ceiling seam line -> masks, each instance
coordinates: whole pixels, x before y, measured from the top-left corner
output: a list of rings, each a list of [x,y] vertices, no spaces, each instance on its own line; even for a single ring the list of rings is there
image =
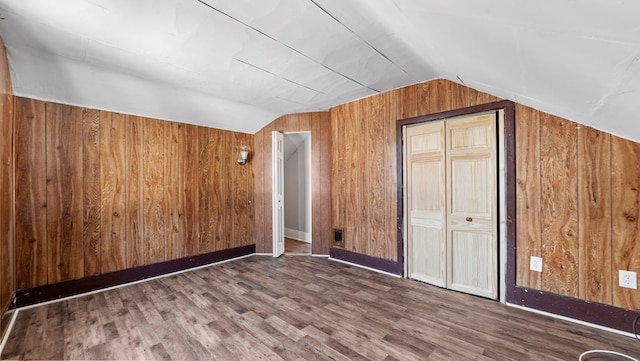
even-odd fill
[[[342,22],[336,17],[330,13],[324,8],[318,4],[317,4],[315,0],[308,0],[312,3],[331,18],[350,32],[359,39],[366,44],[377,53],[399,69],[408,76],[410,76],[410,74],[384,54],[374,46],[355,32],[352,29]]]
[[[286,44],[281,42],[256,28],[216,8],[208,4],[202,0],[195,0],[200,3],[217,12],[237,22],[274,41],[297,53],[319,65],[324,68],[349,80],[361,86],[377,93],[380,93],[381,91],[370,87],[340,72],[336,71],[297,50]]]
[[[255,65],[243,60],[242,60],[235,57],[233,59],[239,62],[269,74],[284,80],[293,84],[307,89],[313,91],[317,93],[326,95],[326,93],[312,88],[296,82],[279,75],[267,70]]]

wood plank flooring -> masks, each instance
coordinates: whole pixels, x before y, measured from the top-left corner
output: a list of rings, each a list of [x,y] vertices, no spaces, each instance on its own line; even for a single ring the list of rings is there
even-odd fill
[[[15,326],[2,353],[2,359],[64,359],[253,360],[258,359],[283,360],[577,360],[579,354],[590,349],[608,349],[638,356],[640,344],[634,339],[505,306],[497,302],[442,289],[406,279],[400,279],[321,258],[285,256],[278,258],[255,256],[116,289],[19,311]]]
[[[285,253],[298,254],[311,254],[311,243],[304,242],[285,237]]]

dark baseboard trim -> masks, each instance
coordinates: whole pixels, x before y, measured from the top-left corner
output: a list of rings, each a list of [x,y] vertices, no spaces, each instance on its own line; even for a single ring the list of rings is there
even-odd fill
[[[403,265],[398,262],[366,255],[345,250],[346,249],[333,247],[330,250],[330,257],[336,259],[355,264],[398,275],[402,275],[403,271]]]
[[[249,245],[173,260],[99,275],[26,289],[16,291],[15,300],[15,306],[18,308],[72,296],[142,280],[209,264],[248,255],[255,253],[255,245]]]
[[[523,287],[516,286],[508,288],[507,303],[508,303],[550,313],[622,331],[631,333],[633,332],[632,325],[636,317],[640,316],[640,312],[634,311],[599,303],[582,300],[574,298]]]

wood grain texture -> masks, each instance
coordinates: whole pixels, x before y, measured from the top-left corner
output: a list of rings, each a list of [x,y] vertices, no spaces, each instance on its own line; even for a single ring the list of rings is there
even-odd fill
[[[310,118],[311,136],[311,155],[312,159],[311,166],[312,219],[312,242],[311,246],[313,254],[328,254],[331,234],[330,233],[331,226],[330,221],[331,208],[330,203],[330,197],[325,196],[330,189],[330,184],[329,179],[331,162],[329,149],[327,143],[329,136],[329,122],[328,113],[321,113],[312,113]]]
[[[370,145],[366,155],[366,160],[364,173],[368,180],[369,188],[366,192],[370,194],[367,200],[369,212],[369,221],[367,229],[368,234],[365,240],[368,242],[367,249],[367,254],[381,258],[387,257],[387,224],[385,214],[388,208],[386,204],[385,192],[375,193],[370,193],[369,189],[386,189],[385,176],[388,170],[385,164],[384,148],[372,146],[381,139],[386,140],[385,133],[386,128],[393,125],[388,122],[385,110],[389,108],[385,98],[389,98],[384,94],[365,98],[364,103],[364,116],[368,124],[367,143]]]
[[[632,142],[612,135],[611,158],[612,212],[611,216],[612,224],[612,244],[613,274],[611,278],[613,282],[613,305],[629,309],[640,309],[640,290],[618,287],[619,281],[618,269],[636,272],[640,272],[640,162],[640,143]]]
[[[366,126],[357,127],[361,120],[359,117],[362,101],[345,104],[341,108],[342,125],[344,128],[345,157],[344,162],[346,184],[344,189],[345,193],[344,201],[345,207],[345,228],[350,231],[343,233],[346,249],[354,252],[366,254],[367,250],[366,243],[362,238],[367,236],[365,227],[361,227],[361,221],[368,218],[368,208],[365,208],[364,197],[368,189],[368,184],[364,183],[367,177],[363,175],[364,171],[363,163],[367,159],[362,157],[366,155],[367,145],[366,138],[359,136],[362,134],[367,134]]]
[[[516,188],[516,226],[517,236],[516,285],[540,289],[542,285],[541,273],[530,270],[530,256],[541,257],[541,216],[540,161],[540,114],[537,110],[519,105],[516,105],[516,112]]]
[[[198,131],[199,127],[192,125],[184,125],[183,128],[185,142],[184,143],[184,157],[183,161],[184,183],[184,211],[185,229],[184,250],[185,256],[189,256],[198,254],[199,244],[199,226],[200,222],[199,211],[199,200],[198,196],[199,186],[199,157],[199,142]]]
[[[333,229],[339,229],[343,231],[343,244],[339,245],[343,248],[346,237],[349,237],[346,221],[346,207],[347,168],[345,136],[346,121],[345,110],[345,106],[338,106],[330,109],[331,129],[331,153],[332,157],[331,178],[331,193],[332,197],[331,208],[332,211],[331,222]]]
[[[579,298],[600,303],[611,304],[612,300],[612,289],[611,276],[612,272],[611,207],[611,136],[605,133],[589,127],[581,126],[578,129],[578,170],[577,175],[579,208],[578,212],[579,268]]]
[[[48,282],[58,282],[71,279],[76,279],[84,276],[83,225],[83,158],[81,149],[83,144],[82,133],[82,113],[80,108],[52,103],[47,103],[45,107],[46,111],[46,149],[47,163],[46,167],[47,177],[46,197],[47,201]]]
[[[578,296],[578,232],[577,180],[575,176],[577,168],[576,124],[563,119],[543,113],[540,117],[541,155],[541,196],[542,250],[543,265],[542,280],[542,290],[573,297]]]
[[[4,44],[0,38],[0,200],[0,205],[0,334],[4,334],[5,328],[9,324],[5,321],[5,311],[9,305],[12,294],[16,291],[15,282],[15,184],[14,179],[15,175],[14,168],[15,159],[14,150],[14,130],[13,111],[14,99],[8,62]]]
[[[248,203],[251,198],[249,185],[254,182],[251,178],[252,170],[250,164],[238,165],[231,156],[229,160],[231,177],[230,182],[231,187],[229,201],[231,205],[232,217],[230,227],[231,227],[230,246],[235,247],[247,245],[248,233],[247,220],[245,216],[247,213],[251,214]],[[253,151],[252,137],[241,133],[231,133],[231,143],[229,147],[237,149],[235,156],[239,150],[238,146],[245,145],[250,146]],[[250,218],[249,224],[253,223],[253,217]]]
[[[162,121],[156,119],[144,118],[143,123],[144,128],[143,133],[143,175],[144,183],[143,188],[144,250],[144,264],[151,264],[166,260],[165,217],[165,179],[164,175],[165,165],[165,145],[164,126]]]
[[[396,119],[405,119],[409,118],[416,117],[418,113],[417,107],[420,102],[419,99],[418,94],[420,90],[426,88],[426,83],[421,83],[399,88],[395,92],[398,98],[398,103],[396,111]]]
[[[184,132],[182,131],[183,125],[175,122],[164,122],[164,133],[165,139],[164,143],[165,165],[165,180],[164,184],[165,210],[164,214],[166,218],[165,230],[166,246],[166,260],[184,257],[185,224],[184,215],[184,167],[182,163],[184,159]]]
[[[143,122],[141,118],[137,116],[128,115],[126,118],[126,175],[127,179],[126,200],[127,207],[126,226],[126,236],[127,258],[126,267],[131,268],[144,265],[144,220],[143,197],[144,182],[143,173]]]
[[[632,355],[637,351],[637,342],[628,337],[536,314],[487,300],[404,279],[391,277],[323,259],[285,256],[274,260],[269,257],[251,257],[94,294],[20,311],[13,330],[1,355],[2,359],[141,359],[331,360],[570,360],[588,349],[611,349]]]
[[[222,220],[219,224],[206,223],[207,233],[224,235],[215,249],[227,249],[237,244],[248,245],[253,241],[254,214],[245,202],[253,193],[253,173],[249,167],[236,173],[235,153],[226,149],[237,140],[253,145],[253,137],[249,135],[98,110],[20,98],[16,98],[15,124],[19,124],[18,130],[8,132],[16,136],[16,166],[9,174],[19,180],[15,194],[20,198],[16,203],[17,219],[16,256],[16,286],[26,289],[82,277],[96,275],[209,252],[210,247],[199,248],[200,221],[209,219],[214,213],[206,213],[206,217],[200,216],[199,187],[207,190],[206,200],[215,201],[214,193],[219,195],[216,212]],[[199,165],[200,154],[206,155],[209,166],[204,168],[206,187],[199,184],[203,173]],[[206,138],[203,149],[198,141],[203,133]],[[0,256],[0,267],[7,262]],[[245,200],[235,199],[237,194]],[[0,296],[3,289],[0,281]]]
[[[214,188],[214,176],[212,170],[215,141],[212,134],[213,130],[206,128],[199,128],[198,133],[199,148],[198,161],[199,180],[198,184],[199,220],[199,238],[198,253],[208,253],[212,248],[212,240],[214,236],[214,216],[211,203],[213,199]]]
[[[240,217],[244,218],[245,232],[245,239],[243,239],[239,245],[250,245],[255,244],[254,238],[255,236],[255,223],[256,225],[254,207],[255,203],[254,199],[255,189],[254,187],[256,183],[254,169],[255,168],[251,167],[244,171],[248,173],[246,188],[247,186],[247,195],[245,211]],[[244,135],[247,137],[247,141],[251,147],[251,154],[248,156],[251,161],[255,155],[255,139],[253,135]]]
[[[382,252],[379,257],[393,260],[397,260],[400,255],[398,255],[397,218],[397,208],[398,204],[397,193],[397,160],[395,152],[382,152],[384,180],[385,208],[384,222],[385,226],[385,240],[383,245],[379,248]],[[385,149],[393,149],[396,145],[396,119],[394,116],[394,111],[397,107],[397,94],[394,92],[388,92],[383,95],[383,109],[381,115],[384,122],[384,132],[383,136]],[[423,99],[422,93],[418,92],[418,99]],[[371,188],[369,192],[377,192],[377,188]],[[374,163],[371,167],[376,167]]]
[[[233,184],[229,181],[232,175],[230,166],[234,161],[237,154],[234,150],[233,141],[229,138],[232,136],[230,132],[219,130],[213,130],[211,135],[213,143],[213,156],[211,162],[213,191],[211,194],[211,212],[210,217],[211,251],[219,250],[229,248],[231,244],[231,221],[234,210],[231,205],[230,200],[233,195]]]
[[[19,97],[15,97],[15,179],[16,185],[15,202],[16,222],[15,226],[16,282],[17,289],[39,286],[47,283],[47,229],[46,211],[47,206],[46,189],[46,145],[45,102]]]
[[[100,143],[101,165],[101,177],[100,181],[102,189],[101,210],[101,274],[122,269],[127,266],[127,249],[126,245],[127,225],[127,194],[130,189],[126,181],[126,137],[127,125],[125,116],[121,114],[100,111]]]
[[[346,249],[367,255],[387,259],[398,260],[397,209],[397,150],[395,125],[397,120],[427,115],[496,101],[498,98],[443,79],[439,79],[398,89],[385,93],[334,107],[330,109],[332,156],[331,196],[332,202],[332,228],[343,228]],[[384,230],[385,238],[379,245],[361,234],[363,228]],[[376,178],[362,177],[365,168],[359,169],[364,163],[368,172],[375,172],[372,167],[381,167],[385,176],[384,183],[378,182],[374,185],[370,184]],[[385,217],[381,225],[376,222],[378,204],[384,204]],[[384,117],[384,130],[377,129],[371,118],[377,116]],[[378,108],[382,115],[369,114],[369,107]],[[384,164],[371,164],[372,159],[384,159]],[[372,203],[367,200],[360,201],[363,189]],[[361,110],[354,113],[348,110],[351,106]],[[373,133],[368,129],[373,124]]]
[[[100,145],[100,111],[92,109],[83,108],[82,111],[82,122],[83,142],[82,146],[83,166],[83,197],[84,221],[83,234],[84,256],[84,276],[89,276],[96,275],[101,273],[101,245],[100,241],[101,231],[101,204],[102,195],[101,178]]]
[[[265,167],[262,161],[265,147],[265,130],[263,129],[254,134],[254,145],[251,164],[253,169],[254,177],[253,210],[254,216],[254,234],[253,239],[256,246],[256,253],[265,253],[265,238],[269,238],[264,234],[265,220]]]

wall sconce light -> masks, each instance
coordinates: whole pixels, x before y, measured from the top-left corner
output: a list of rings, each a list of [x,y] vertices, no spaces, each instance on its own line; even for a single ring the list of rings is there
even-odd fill
[[[249,146],[245,145],[243,145],[239,147],[240,151],[239,152],[239,158],[237,159],[237,163],[240,165],[245,165],[248,159],[249,151]]]

